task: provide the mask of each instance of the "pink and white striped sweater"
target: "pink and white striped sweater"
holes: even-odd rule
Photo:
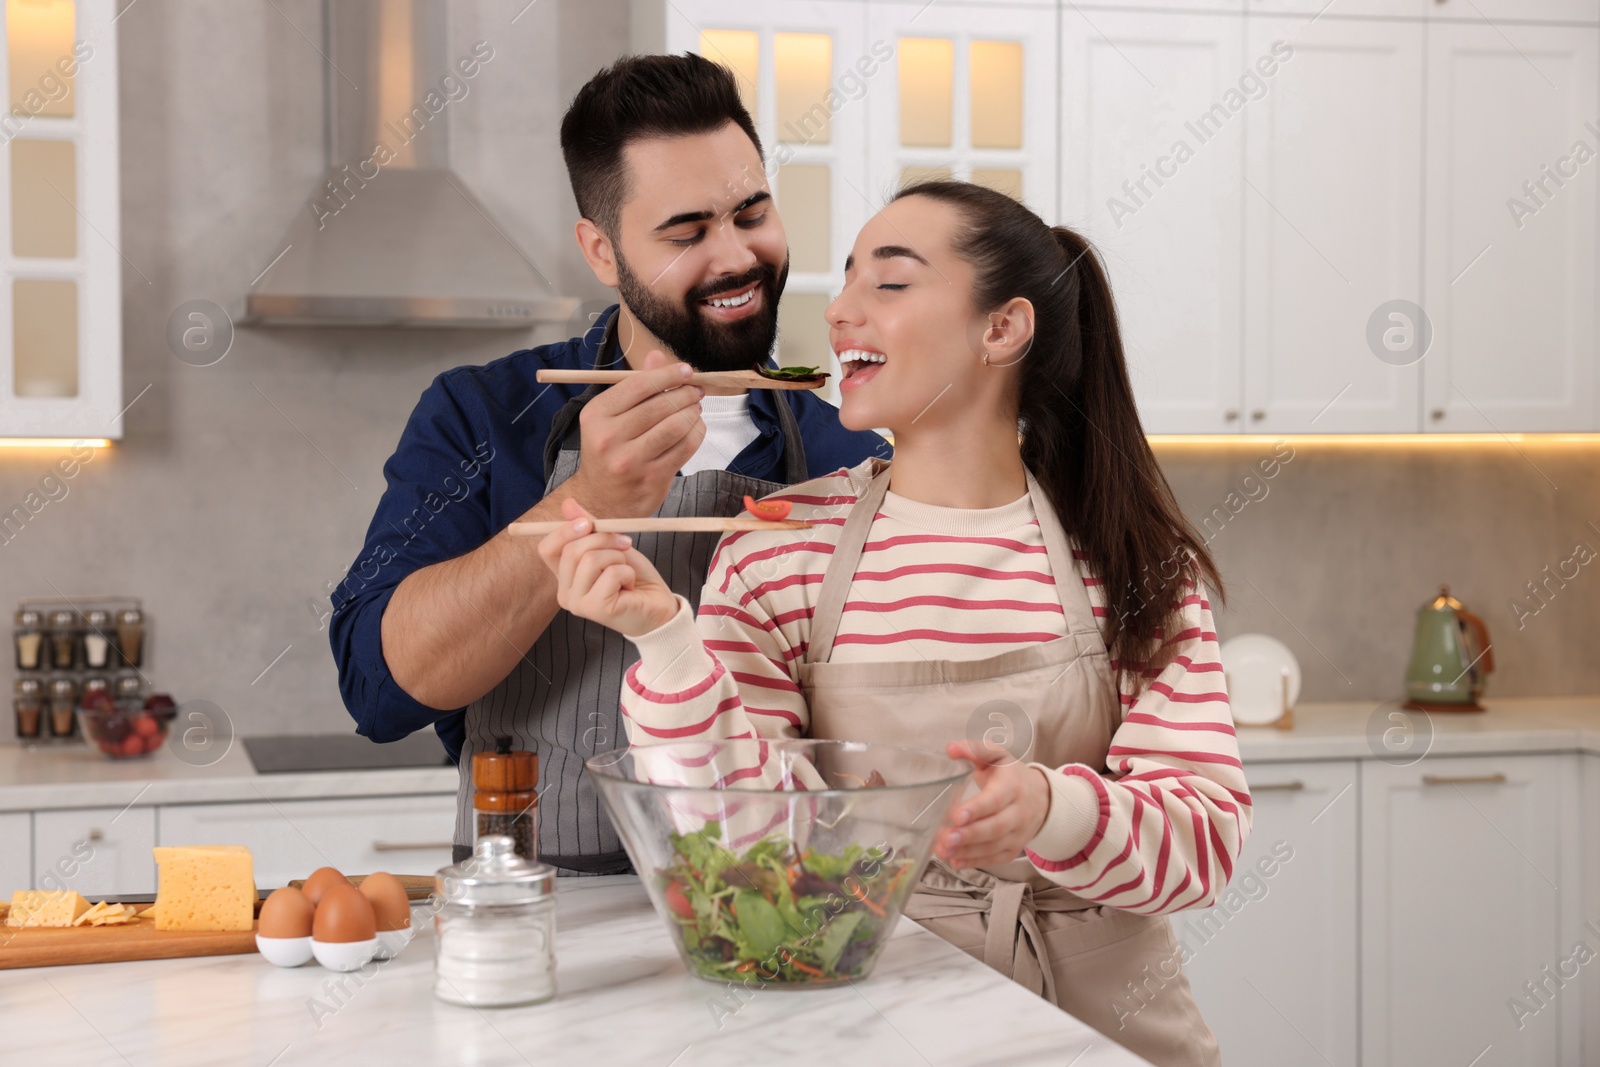
[[[1053,788],[1049,816],[1025,852],[1039,873],[1081,896],[1126,910],[1153,914],[1211,905],[1222,894],[1249,830],[1251,809],[1224,686],[1214,621],[1203,591],[1192,589],[1179,606],[1176,630],[1164,638],[1173,655],[1161,669],[1147,672],[1142,690],[1120,694],[1125,713],[1107,754],[1108,776],[1082,764],[1044,768]],[[848,512],[870,479],[870,461],[774,494],[794,504],[791,517],[819,522],[810,532],[735,532],[723,538],[711,562],[698,619],[681,596],[678,615],[657,629],[634,638],[642,659],[628,671],[621,706],[631,741],[638,746],[670,740],[806,736],[809,718],[795,667],[805,651],[822,579]],[[1040,529],[1028,495],[999,509],[946,509],[890,494],[875,518],[840,623],[832,658],[836,662],[978,659],[1065,636],[1065,623]],[[1106,613],[1097,578],[1073,574],[1086,586],[1096,617]]]

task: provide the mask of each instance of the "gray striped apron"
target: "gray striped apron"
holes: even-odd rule
[[[538,858],[564,873],[609,874],[630,872],[630,861],[583,765],[587,757],[628,745],[619,710],[623,675],[639,656],[625,636],[559,609],[549,626],[504,681],[466,709],[454,851],[457,863],[468,857],[474,836],[470,768],[473,753],[494,750],[496,737],[513,737],[513,747],[537,752],[539,760]],[[678,477],[655,516],[674,517],[738,514],[746,494],[758,498],[808,478],[804,446],[790,405],[780,397],[775,405],[783,437],[784,483],[712,469]],[[719,533],[636,533],[633,540],[672,588],[697,609]],[[545,446],[546,493],[574,475],[580,460],[579,412],[604,386],[592,386],[559,411]],[[608,366],[616,356],[613,337],[607,336],[596,367]]]

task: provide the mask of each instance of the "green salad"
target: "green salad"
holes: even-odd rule
[[[684,955],[697,975],[706,979],[818,985],[862,976],[870,965],[909,886],[910,859],[888,847],[852,845],[837,855],[804,848],[782,835],[768,835],[738,857],[721,843],[721,826],[713,821],[696,833],[670,835],[675,852],[670,865],[655,872]]]
[[[771,379],[789,381],[806,381],[828,377],[829,373],[823,372],[816,366],[799,366],[773,367],[761,366],[756,369],[761,376]]]

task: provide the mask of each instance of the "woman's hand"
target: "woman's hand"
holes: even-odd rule
[[[540,539],[538,554],[558,580],[557,604],[575,615],[594,621],[631,638],[665,625],[678,611],[677,598],[647,558],[632,546],[632,538],[621,534],[594,532],[593,517],[570,497],[562,501],[563,517],[571,521],[561,529]]]
[[[1026,844],[1041,830],[1049,811],[1051,791],[1043,770],[1021,763],[998,763],[1010,757],[1002,750],[990,753],[967,741],[947,744],[947,754],[953,759],[965,759],[972,763],[980,793],[953,808],[935,843],[936,854],[957,869],[998,866],[1020,857]]]

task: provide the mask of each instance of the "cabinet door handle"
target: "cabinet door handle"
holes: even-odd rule
[[[1248,789],[1252,794],[1277,791],[1292,792],[1303,791],[1306,787],[1304,782],[1299,780],[1285,782],[1258,784],[1251,784]]]
[[[1508,780],[1505,774],[1496,772],[1491,774],[1450,776],[1424,775],[1422,780],[1424,785],[1430,786],[1445,785],[1476,784],[1503,784]]]
[[[1239,417],[1239,411],[1236,409],[1227,409],[1224,414],[1225,421],[1237,421]]]
[[[453,848],[453,842],[424,841],[420,842],[391,842],[374,840],[371,845],[372,852],[388,852],[418,850],[441,850]]]
[[[1446,414],[1445,410],[1441,408],[1434,408],[1430,413],[1432,420],[1443,420]]]
[[[1259,409],[1251,411],[1251,419],[1254,421],[1260,421],[1265,419],[1266,415],[1265,410]]]

